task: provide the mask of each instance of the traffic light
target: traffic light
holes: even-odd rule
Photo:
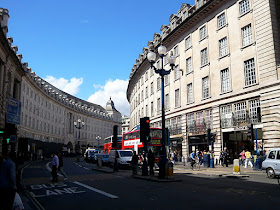
[[[10,138],[6,138],[7,144],[9,144],[10,140]]]
[[[207,142],[210,146],[211,142],[215,142],[216,135],[213,133],[211,133],[211,129],[207,129]]]
[[[207,142],[209,146],[211,143],[211,129],[207,129]]]
[[[143,117],[145,118],[140,118],[140,142],[149,142],[151,140],[150,135],[150,122],[149,117]]]
[[[254,141],[254,132],[253,125],[252,123],[249,127],[248,125],[248,139],[252,141]]]
[[[113,130],[113,138],[112,147],[115,148],[117,147],[118,133],[118,125],[114,125]]]

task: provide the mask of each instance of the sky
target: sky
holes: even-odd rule
[[[126,96],[128,81],[131,70],[143,48],[147,46],[148,41],[152,41],[154,33],[160,33],[161,25],[168,25],[170,15],[177,13],[183,3],[194,4],[195,0],[144,0],[140,1],[132,0],[106,0],[100,1],[94,0],[0,0],[0,7],[9,10],[8,37],[13,37],[13,45],[18,47],[18,53],[23,55],[22,62],[27,62],[36,74],[58,88],[76,97],[104,106],[111,96],[116,108],[123,115],[129,116],[129,105]]]

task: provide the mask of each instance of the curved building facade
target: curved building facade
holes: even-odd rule
[[[119,133],[121,133],[121,122],[122,120],[121,113],[117,111],[111,98],[108,101],[105,108],[99,105],[88,102],[66,93],[55,87],[37,75],[28,67],[28,63],[22,63],[22,55],[17,54],[17,47],[12,45],[14,39],[6,37],[7,32],[8,10],[1,9],[2,26],[1,35],[1,55],[0,59],[1,69],[1,105],[6,108],[1,110],[1,130],[5,130],[5,135],[1,135],[1,145],[3,153],[11,151],[15,151],[36,155],[47,155],[54,151],[61,151],[76,152],[78,143],[83,151],[88,147],[92,147],[103,144],[102,140],[108,136],[113,135],[113,125],[119,125]],[[9,104],[10,99],[18,103],[20,107],[18,111],[18,122],[8,122]],[[79,130],[74,124],[79,118],[85,125]],[[8,143],[5,140],[11,136],[17,138]],[[96,139],[97,136],[101,137],[101,141]],[[5,18],[6,22],[2,22]]]
[[[172,150],[185,157],[193,150],[206,150],[211,149],[212,143],[207,140],[207,130],[215,137],[213,147],[217,160],[221,150],[226,146],[232,158],[236,158],[242,149],[256,150],[256,143],[259,150],[267,150],[271,148],[280,146],[280,97],[279,87],[280,62],[279,15],[280,3],[275,0],[196,0],[195,5],[183,4],[176,14],[172,14],[169,19],[170,25],[161,25],[161,33],[155,33],[153,38],[143,50],[132,69],[127,90],[127,98],[130,104],[130,130],[135,129],[140,122],[140,118],[146,116],[150,117],[152,127],[161,127],[161,80],[159,75],[151,68],[146,56],[150,50],[155,51],[162,44],[167,47],[167,54],[164,60],[164,69],[170,70],[167,57],[172,53],[176,57],[175,68],[170,74],[165,76],[165,102],[166,126],[170,131],[170,146]],[[161,68],[160,58],[158,57],[154,67]]]

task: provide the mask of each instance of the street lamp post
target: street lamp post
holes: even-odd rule
[[[80,146],[80,129],[86,124],[80,119],[78,119],[78,120],[74,122],[75,127],[78,129],[78,143],[77,141],[78,145],[78,152],[77,160],[79,163],[80,159],[80,155],[81,151]]]
[[[157,69],[154,65],[157,56],[155,52],[152,52],[152,51],[147,54],[147,58],[151,64],[151,68],[156,71],[155,72],[161,76],[161,89],[162,109],[162,143],[161,141],[162,147],[162,153],[160,157],[160,161],[159,168],[160,166],[159,175],[160,178],[164,178],[165,174],[165,165],[167,160],[165,143],[166,142],[165,125],[165,115],[164,96],[164,76],[170,74],[171,70],[173,70],[175,65],[175,60],[177,59],[173,56],[172,51],[170,56],[168,59],[171,68],[170,70],[166,70],[162,67],[164,66],[163,59],[165,56],[167,50],[165,46],[162,45],[158,47],[158,52],[159,56],[161,59],[161,68]]]
[[[101,139],[101,137],[100,136],[96,136],[96,139],[98,143],[98,152],[99,150],[99,142]]]

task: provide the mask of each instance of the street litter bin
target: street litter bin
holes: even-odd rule
[[[208,154],[203,154],[203,167],[209,167],[210,165],[210,155]]]

